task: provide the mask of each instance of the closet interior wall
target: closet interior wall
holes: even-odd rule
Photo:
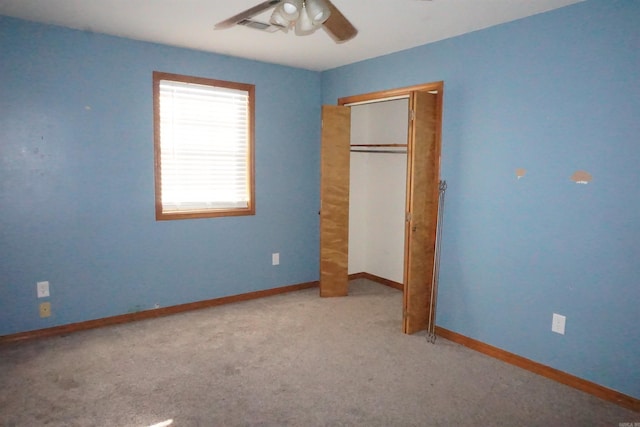
[[[408,99],[396,99],[392,100],[351,106],[351,141],[352,149],[350,163],[349,234],[349,259],[348,270],[349,274],[365,272],[399,283],[403,283],[404,267],[405,221],[407,164],[406,148],[402,148],[397,152],[389,153],[387,148],[372,146],[392,144],[407,144],[408,134]],[[369,145],[373,147],[354,147],[357,145]],[[354,150],[365,150],[368,152],[358,152]]]

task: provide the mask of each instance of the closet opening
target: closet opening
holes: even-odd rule
[[[351,110],[350,155],[348,272],[350,278],[366,277],[381,282],[403,291],[404,274],[405,220],[407,176],[407,159],[409,120],[409,96],[387,99],[357,103],[349,106]]]

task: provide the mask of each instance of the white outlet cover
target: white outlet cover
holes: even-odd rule
[[[279,253],[273,253],[272,256],[272,265],[279,265],[280,261],[279,257]]]
[[[50,296],[49,283],[48,281],[44,281],[40,282],[37,282],[37,294],[38,298],[48,297]]]
[[[566,318],[565,316],[558,314],[554,313],[553,315],[552,322],[552,331],[556,333],[564,335],[565,334]]]

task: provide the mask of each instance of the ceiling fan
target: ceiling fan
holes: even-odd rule
[[[267,0],[257,5],[216,24],[214,29],[225,29],[237,25],[241,25],[268,32],[274,32],[280,30],[286,32],[293,28],[296,35],[305,35],[313,33],[316,29],[323,27],[328,34],[338,43],[344,42],[351,39],[357,35],[358,31],[348,20],[333,4],[330,0]],[[262,13],[272,8],[275,8],[268,23],[252,19],[257,15]]]

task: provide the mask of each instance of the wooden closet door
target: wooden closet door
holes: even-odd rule
[[[348,292],[348,251],[349,217],[350,131],[350,108],[339,106],[322,106],[321,177],[320,196],[321,200],[320,217],[320,296],[325,297],[346,296]]]
[[[432,314],[429,310],[433,280],[438,204],[438,191],[440,154],[439,139],[440,127],[439,100],[438,95],[425,92],[412,92],[410,103],[412,117],[409,140],[408,176],[407,189],[407,206],[405,262],[405,288],[403,306],[403,332],[410,334],[425,329]]]

